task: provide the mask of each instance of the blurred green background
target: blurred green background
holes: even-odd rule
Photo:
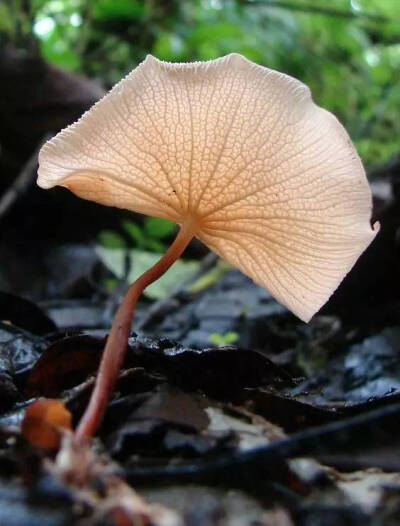
[[[0,37],[20,48],[36,46],[46,60],[65,69],[97,79],[108,88],[139,63],[149,53],[168,61],[207,60],[232,52],[239,52],[254,61],[288,73],[302,80],[311,87],[316,101],[336,114],[347,128],[365,162],[370,168],[386,162],[398,153],[400,132],[400,4],[399,0],[290,0],[286,1],[262,0],[145,0],[2,0],[0,4]]]

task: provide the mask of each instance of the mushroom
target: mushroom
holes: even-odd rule
[[[43,399],[36,401],[29,406],[25,412],[21,427],[21,433],[24,438],[33,445],[45,449],[58,449],[62,437],[62,433],[72,428],[72,415],[61,400],[55,399]]]
[[[124,358],[135,306],[143,289],[164,273],[183,252],[194,236],[260,285],[267,288],[277,300],[306,322],[321,308],[378,232],[379,225],[370,226],[371,194],[362,164],[345,130],[335,117],[314,103],[308,87],[290,76],[255,64],[237,53],[207,62],[166,63],[149,56],[78,121],[61,132],[43,146],[39,156],[39,186],[46,189],[60,184],[82,198],[170,220],[181,226],[177,237],[161,259],[130,286],[118,310],[107,341],[92,397],[76,432],[77,438],[83,440],[93,435],[100,423]]]

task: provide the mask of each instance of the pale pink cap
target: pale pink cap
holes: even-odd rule
[[[378,223],[371,228],[371,193],[362,164],[345,130],[335,117],[315,104],[307,87],[292,77],[255,64],[236,53],[213,61],[178,64],[166,63],[149,56],[78,121],[45,144],[41,151],[38,184],[45,189],[61,184],[83,198],[182,223],[188,215],[198,218],[198,239],[269,291],[300,318],[306,322],[321,308],[380,229]]]

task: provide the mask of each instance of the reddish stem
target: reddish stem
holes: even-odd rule
[[[99,427],[104,415],[108,401],[112,393],[125,357],[135,308],[140,295],[145,288],[165,273],[180,256],[196,233],[196,224],[193,218],[188,218],[181,228],[173,243],[157,263],[138,278],[130,287],[124,297],[114,319],[103,353],[94,389],[87,407],[80,421],[75,433],[76,438],[79,442],[83,442],[94,435]]]

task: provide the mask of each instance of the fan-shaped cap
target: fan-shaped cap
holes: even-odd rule
[[[38,184],[45,189],[60,184],[84,198],[182,223],[189,216],[196,218],[198,226],[197,236],[208,246],[272,293],[282,303],[306,322],[323,305],[374,237],[379,227],[370,227],[371,194],[361,162],[345,130],[333,115],[317,106],[312,100],[309,89],[299,81],[284,74],[259,66],[235,53],[219,59],[202,63],[174,64],[162,62],[150,56],[114,88],[76,123],[62,131],[42,148],[39,158],[40,163]]]

